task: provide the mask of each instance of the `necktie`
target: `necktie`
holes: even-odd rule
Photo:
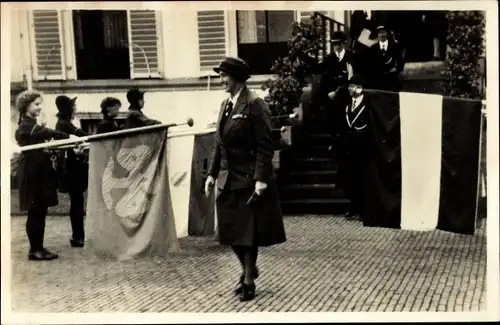
[[[233,107],[233,102],[231,101],[229,101],[226,107],[225,112],[225,116],[229,116],[231,114]]]
[[[223,131],[226,123],[227,123],[227,119],[228,120],[233,108],[233,104],[232,101],[228,101],[228,103],[224,111],[221,121],[220,126],[220,130]]]

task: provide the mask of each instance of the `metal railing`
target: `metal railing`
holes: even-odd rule
[[[347,29],[347,25],[339,22],[325,15],[318,12],[314,12],[312,18],[315,19],[320,19],[323,32],[322,39],[321,49],[316,55],[318,60],[321,61],[326,56],[331,53],[332,49],[329,41],[333,32],[338,31],[344,31],[347,36],[348,32]]]

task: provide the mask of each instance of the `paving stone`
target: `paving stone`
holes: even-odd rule
[[[262,274],[257,281],[257,295],[254,301],[241,303],[233,293],[241,268],[230,249],[219,245],[210,238],[198,238],[190,237],[181,239],[181,253],[172,253],[166,258],[145,259],[123,262],[98,257],[91,248],[74,249],[69,246],[70,227],[68,217],[48,217],[45,244],[60,254],[60,259],[49,262],[31,262],[27,260],[28,245],[25,233],[25,217],[12,217],[12,304],[14,312],[260,312],[374,311],[485,311],[486,245],[485,229],[481,228],[473,237],[439,231],[419,232],[363,227],[361,223],[334,216],[285,217],[288,241],[282,245],[260,249],[258,265]]]

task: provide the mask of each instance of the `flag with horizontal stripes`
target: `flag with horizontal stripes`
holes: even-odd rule
[[[467,100],[436,95],[412,93],[394,93],[379,91],[370,91],[372,137],[367,172],[367,190],[365,211],[363,222],[365,226],[399,228],[409,230],[427,230],[438,229],[458,233],[473,234],[475,229],[478,193],[481,116],[482,101]]]
[[[91,142],[89,158],[89,181],[87,207],[87,222],[90,223],[89,243],[95,250],[97,254],[116,258],[122,260],[145,256],[165,256],[171,250],[178,250],[179,246],[175,227],[167,164],[167,131],[161,131]]]

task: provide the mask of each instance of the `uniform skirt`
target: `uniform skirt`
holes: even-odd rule
[[[254,246],[269,246],[285,242],[286,238],[277,187],[275,183],[271,183],[268,187],[256,201],[250,205],[246,203],[253,193],[253,189],[224,189],[217,199],[216,203],[219,234],[219,240],[222,245],[230,245],[251,247]]]

